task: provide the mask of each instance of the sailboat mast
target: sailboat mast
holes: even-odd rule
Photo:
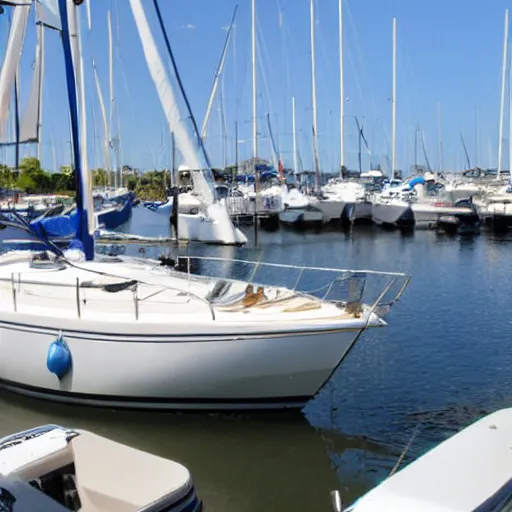
[[[345,165],[344,133],[344,96],[345,98],[344,89],[344,77],[343,54],[343,0],[339,0],[339,8],[338,12],[339,16],[339,64],[340,86],[340,176],[342,176],[342,171]]]
[[[19,108],[18,77],[18,73],[16,73],[14,79],[14,106],[15,140],[15,171],[19,170],[20,158],[20,125]]]
[[[109,47],[108,51],[109,59],[109,84],[110,102],[108,132],[108,142],[110,146],[112,146],[113,140],[112,141],[113,125],[114,97],[113,70],[113,39],[112,34],[111,13],[109,9],[107,13],[108,29],[108,43]],[[112,174],[113,179],[112,182],[114,189],[117,189],[117,173],[115,168],[109,170]]]
[[[317,139],[317,116],[316,93],[316,75],[315,52],[315,21],[314,0],[310,0],[310,25],[311,47],[311,60],[312,82],[312,90],[313,136],[313,158],[315,177],[315,189],[318,191],[320,187],[318,154]]]
[[[67,86],[73,149],[74,167],[76,175],[76,186],[77,190],[76,199],[78,218],[78,223],[77,236],[83,242],[85,256],[87,260],[92,260],[94,256],[94,242],[89,230],[88,213],[92,216],[92,212],[87,212],[86,208],[88,191],[84,187],[87,181],[83,175],[81,152],[80,143],[78,99],[77,90],[77,85],[83,87],[76,78],[71,41],[70,27],[68,23],[68,12],[66,0],[59,0],[59,9],[62,27],[62,41],[65,60]],[[77,29],[75,36],[79,37],[78,27],[74,27]],[[79,66],[78,57],[75,62]]]
[[[43,89],[44,81],[45,59],[45,33],[43,24],[39,23],[38,27],[39,49],[40,68],[39,79],[39,95],[37,135],[38,142],[37,151],[37,158],[41,163],[42,157],[42,130],[43,108]]]
[[[480,145],[479,136],[479,113],[478,108],[475,108],[475,159],[474,163],[477,168],[479,165],[479,143]]]
[[[395,167],[396,163],[396,18],[393,18],[393,29],[392,33],[393,43],[392,72],[393,76],[392,77],[392,151],[391,172],[390,179],[394,178]]]
[[[207,133],[207,128],[213,104],[218,87],[220,78],[223,72],[231,35],[235,24],[238,7],[236,4],[235,6],[230,25],[228,29],[220,61],[215,74],[214,80],[209,99],[205,116],[201,130],[201,137],[204,143]]]
[[[256,23],[255,0],[252,0],[251,5],[251,15],[252,19],[251,36],[252,77],[252,147],[253,167],[255,183],[255,195],[256,193],[254,212],[254,222],[255,244],[256,248],[258,245],[258,206],[259,184],[259,178],[256,165],[258,151],[257,128],[257,97],[256,64]]]
[[[502,166],[503,138],[504,111],[505,105],[506,72],[507,62],[508,45],[507,44],[509,28],[509,13],[507,8],[505,14],[504,42],[503,47],[502,75],[501,94],[499,125],[498,157],[497,178],[498,180],[501,174]]]
[[[509,64],[509,167],[510,179],[512,179],[512,64]],[[510,56],[512,59],[512,46],[510,52]]]
[[[298,172],[297,152],[296,129],[296,122],[295,101],[295,97],[292,97],[292,126],[293,160],[293,167],[295,178]]]
[[[444,165],[443,158],[443,153],[442,132],[441,111],[441,105],[438,101],[438,127],[439,149],[439,164],[438,168],[439,172],[443,173],[444,169],[443,170]],[[438,173],[436,171],[436,179]]]

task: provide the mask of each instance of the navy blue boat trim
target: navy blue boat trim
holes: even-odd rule
[[[306,404],[312,396],[288,396],[282,397],[242,398],[238,399],[226,398],[179,398],[139,397],[81,393],[58,390],[48,389],[16,382],[5,379],[0,379],[0,387],[26,394],[39,395],[49,399],[54,398],[60,401],[67,398],[69,401],[84,402],[88,404],[112,408],[112,404],[118,404],[122,408],[134,408],[138,405],[142,406],[146,404],[154,409],[165,408],[164,406],[197,405],[211,406],[215,408],[225,405],[232,409],[238,404],[241,408],[253,405],[274,407],[283,404],[296,407]]]

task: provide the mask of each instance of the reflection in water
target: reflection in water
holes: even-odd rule
[[[339,488],[348,503],[387,475],[416,431],[406,462],[486,413],[512,404],[512,397],[505,392],[512,388],[509,303],[512,286],[511,236],[450,237],[422,230],[406,237],[397,232],[358,226],[347,235],[335,229],[318,233],[297,233],[289,229],[261,235],[259,249],[192,245],[189,250],[192,255],[315,266],[400,271],[412,274],[412,281],[402,300],[390,311],[387,328],[367,330],[326,387],[305,408],[302,414],[226,415],[188,414],[157,414],[103,411],[55,405],[0,394],[1,434],[5,434],[48,422],[86,428],[130,444],[181,461],[191,469],[209,510],[264,511],[284,510],[313,511],[329,509],[329,490]],[[169,227],[159,216],[159,227],[152,212],[136,209],[127,231],[148,236],[165,235]],[[147,250],[152,257],[160,255],[162,247]],[[127,246],[127,252],[138,250]]]
[[[2,394],[2,422],[0,429],[2,435],[50,422],[89,430],[127,444],[183,463],[191,470],[201,497],[211,511],[277,511],[288,510],[317,511],[328,503],[329,491],[338,485],[326,451],[326,445],[320,433],[310,426],[299,412],[291,413],[245,415],[202,414],[152,413],[100,410],[48,403]],[[343,444],[338,444],[336,449],[343,450]]]

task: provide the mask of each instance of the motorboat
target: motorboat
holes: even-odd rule
[[[442,187],[429,187],[422,177],[415,177],[403,186],[389,189],[380,194],[375,194],[372,205],[372,218],[377,225],[392,226],[404,229],[422,229],[437,228],[464,233],[479,231],[480,223],[480,217],[476,208],[471,200],[460,200],[455,202],[448,193],[441,192]]]
[[[0,510],[10,512],[24,511],[51,512],[154,512],[201,512],[204,506],[197,496],[190,472],[181,464],[135,449],[87,431],[65,428],[54,425],[45,425],[5,437],[0,440]]]
[[[512,435],[512,408],[497,411],[479,420],[440,444],[387,479],[356,501],[346,512],[460,512],[464,511],[493,512],[510,510],[512,503],[512,453],[510,449],[510,439]]]
[[[483,194],[475,202],[479,212],[485,224],[497,232],[506,232],[512,225],[512,184],[500,184],[499,182],[493,186],[489,185],[485,188]]]

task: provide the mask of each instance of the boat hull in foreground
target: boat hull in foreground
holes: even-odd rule
[[[300,407],[318,392],[343,360],[359,336],[366,328],[386,325],[379,314],[389,309],[382,300],[384,290],[370,306],[363,303],[357,290],[362,280],[351,271],[334,273],[337,277],[327,290],[332,298],[335,286],[349,289],[346,302],[325,300],[290,289],[183,273],[145,261],[118,258],[72,264],[61,260],[34,259],[30,253],[23,262],[17,254],[0,257],[0,385],[12,391],[54,400],[112,407],[164,409],[228,409]],[[197,259],[207,272],[214,263],[226,265],[225,259]],[[302,277],[307,269],[274,265],[287,271],[296,270]],[[385,290],[404,275],[391,275]],[[246,288],[253,288],[260,293],[250,295]],[[257,269],[262,269],[262,263],[249,263]],[[234,259],[230,264],[241,265],[245,263]],[[397,297],[404,291],[407,279]]]
[[[33,327],[33,322],[27,315],[25,323],[4,321],[0,323],[0,345],[3,355],[0,362],[0,386],[19,393],[58,401],[112,407],[163,409],[229,409],[302,407],[330,377],[356,340],[363,327],[330,332],[320,332],[257,335],[245,334],[206,335],[202,336],[114,334],[106,332],[107,326],[95,322],[80,322],[81,332],[69,330],[57,319],[49,319],[48,328]],[[52,325],[61,325],[63,337],[72,355],[73,368],[61,381],[46,368],[48,348],[59,333]],[[87,332],[86,323],[95,331]]]
[[[510,447],[510,440],[512,432],[512,409],[503,409],[481,419],[445,441],[385,480],[354,503],[346,512],[456,512],[464,511],[491,512],[510,510],[512,482],[511,476],[512,454]]]

